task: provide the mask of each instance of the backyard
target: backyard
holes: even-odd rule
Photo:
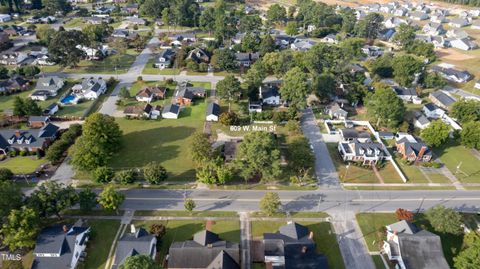
[[[3,161],[0,161],[0,168],[7,168],[11,170],[14,174],[29,174],[34,172],[42,165],[48,162],[47,161],[47,160],[43,158],[38,160],[36,156],[24,156],[26,157],[16,156],[18,157],[9,158]]]
[[[159,261],[163,261],[171,244],[175,241],[180,241],[191,240],[194,234],[204,229],[206,223],[202,221],[172,220],[167,221],[136,221],[132,222],[138,227],[143,227],[148,231],[151,225],[157,223],[163,223],[166,227],[166,235],[160,240],[160,244],[157,249],[158,253],[157,257]],[[211,231],[218,234],[220,238],[225,240],[240,243],[240,225],[239,221],[215,221],[211,228]]]
[[[386,225],[392,224],[398,221],[394,213],[360,213],[356,216],[360,229],[361,229],[369,251],[379,251],[382,245],[386,235],[385,228]],[[460,252],[463,241],[463,235],[457,235],[435,232],[428,221],[425,218],[423,214],[416,214],[413,223],[422,229],[425,229],[440,236],[443,250],[447,262],[451,265],[453,264],[453,258]]]
[[[329,268],[336,269],[340,269],[345,268],[336,237],[330,223],[326,222],[298,222],[298,223],[306,226],[314,235],[314,239],[317,248],[317,252],[326,256],[328,261]],[[252,229],[252,237],[257,238],[263,238],[263,233],[274,233],[278,231],[280,227],[286,224],[286,222],[278,221],[254,221],[251,223]]]
[[[446,166],[461,182],[466,183],[480,183],[480,169],[479,165],[480,161],[477,157],[475,157],[471,150],[459,144],[458,142],[451,141],[443,145],[434,149],[434,152],[438,157]]]
[[[116,220],[88,220],[88,225],[90,225],[92,230],[90,239],[87,245],[87,251],[88,255],[84,262],[79,265],[80,269],[104,269],[108,256],[110,248],[114,240],[114,238],[120,225],[120,221]]]

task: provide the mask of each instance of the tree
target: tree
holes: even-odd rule
[[[254,93],[255,96],[258,96],[258,88],[261,84],[262,86],[263,81],[266,77],[267,76],[266,71],[261,61],[258,61],[253,64],[244,76],[243,87],[244,88]]]
[[[428,73],[425,75],[424,82],[424,87],[427,88],[440,89],[447,85],[447,80],[437,73]]]
[[[476,148],[474,149],[480,150],[480,132],[477,130],[480,130],[480,122],[478,121],[473,122],[473,121],[467,123],[463,125],[463,128],[460,134],[461,134],[461,144],[467,147],[472,148]]]
[[[236,61],[235,53],[231,50],[227,49],[216,49],[214,53],[211,60],[211,64],[218,70],[222,70],[231,71],[235,70],[237,68]]]
[[[388,78],[393,77],[393,65],[392,60],[393,56],[390,54],[384,54],[384,55],[372,61],[368,62],[367,62],[370,72],[375,75],[379,76],[383,78]]]
[[[410,25],[403,23],[404,24],[400,24],[396,33],[391,40],[403,48],[405,48],[412,43],[415,39],[415,33],[416,31],[414,27]]]
[[[65,14],[71,10],[72,8],[70,4],[65,0],[42,0],[43,5],[46,12],[51,15],[55,15],[55,13],[59,12]]]
[[[16,96],[14,100],[13,109],[13,115],[18,116],[38,116],[42,114],[42,110],[38,104],[38,103],[33,100],[29,98],[24,99],[20,98],[22,97]]]
[[[368,110],[368,116],[375,121],[377,125],[391,127],[397,127],[403,120],[403,116],[406,110],[403,101],[388,87],[377,88],[373,94],[367,95],[366,100],[366,106]]]
[[[192,140],[190,149],[190,153],[193,161],[199,166],[201,166],[208,162],[212,159],[213,155],[212,146],[207,135],[202,132],[195,132],[192,136]]]
[[[435,231],[443,233],[448,233],[456,235],[460,235],[463,231],[462,224],[462,215],[450,208],[446,208],[446,207],[442,205],[438,205],[427,210],[425,214],[427,219],[435,230]]]
[[[430,123],[426,128],[421,131],[421,138],[430,146],[436,147],[441,145],[442,144],[448,139],[450,131],[450,129],[449,125],[445,123],[441,120],[435,120]]]
[[[348,7],[340,10],[340,15],[342,19],[341,32],[345,33],[346,34],[350,34],[354,32],[355,26],[357,21],[355,11],[354,9]]]
[[[0,170],[0,182],[3,181],[7,181],[11,180],[14,175],[12,171],[11,170],[7,168],[1,167]]]
[[[112,154],[120,149],[122,133],[114,118],[110,116],[98,113],[94,113],[86,118],[83,128],[83,135],[77,139],[74,148],[72,159],[72,164],[79,169],[88,170],[92,170],[98,167],[106,165],[108,160],[112,157]]]
[[[259,52],[261,56],[263,56],[267,53],[272,52],[275,50],[275,42],[271,35],[265,35],[261,40],[259,47]]]
[[[129,91],[126,87],[122,87],[119,92],[119,97],[123,99],[127,99],[131,98],[130,92]]]
[[[237,124],[239,119],[236,113],[232,111],[228,112],[225,112],[221,113],[219,119],[220,123],[226,126],[229,126]]]
[[[83,212],[90,212],[97,204],[97,197],[96,193],[91,190],[90,188],[86,188],[79,192],[79,200],[80,210]]]
[[[480,103],[479,101],[463,99],[458,101],[453,104],[451,112],[451,116],[458,120],[460,123],[464,124],[471,121],[480,121]]]
[[[134,255],[136,256],[131,256],[125,259],[124,264],[120,265],[119,269],[156,269],[158,268],[154,261],[150,256],[146,255]]]
[[[43,43],[47,46],[49,46],[50,42],[53,38],[56,33],[56,31],[52,28],[51,28],[47,25],[41,25],[37,27],[36,32],[36,36],[38,40]]]
[[[199,18],[199,24],[201,28],[205,31],[207,31],[210,33],[215,30],[215,12],[214,8],[211,7],[206,9],[202,13]]]
[[[108,185],[99,195],[98,199],[97,200],[100,205],[106,210],[111,211],[117,211],[117,214],[120,206],[123,202],[125,199],[125,195],[121,193],[116,191],[113,185]]]
[[[23,203],[24,196],[19,186],[13,183],[9,182],[0,182],[0,224],[4,218],[9,214],[11,210],[20,208]]]
[[[196,208],[196,204],[193,199],[189,198],[185,199],[184,203],[184,207],[186,211],[191,212]]]
[[[246,33],[241,42],[241,50],[245,52],[255,52],[258,50],[259,42],[259,37],[255,34],[250,33]]]
[[[151,162],[144,166],[143,170],[143,174],[146,181],[151,184],[158,184],[164,181],[168,178],[168,175],[166,169],[159,163],[155,162]]]
[[[301,108],[305,107],[306,103],[306,97],[309,92],[308,76],[298,67],[294,67],[287,72],[284,77],[282,86],[280,88],[280,92],[283,99],[288,101],[290,105],[293,105]]]
[[[164,9],[168,7],[168,3],[164,1],[160,0],[145,0],[142,4],[140,8],[140,13],[146,16],[154,18],[160,18],[162,15]]]
[[[405,220],[411,222],[413,221],[414,215],[411,211],[402,208],[398,208],[395,212],[397,220],[402,221],[400,220]]]
[[[96,168],[93,173],[93,178],[95,182],[99,183],[103,183],[103,184],[111,182],[114,176],[114,171],[110,168],[105,166],[101,166]]]
[[[329,98],[335,94],[335,92],[337,85],[336,78],[333,74],[329,73],[321,73],[323,74],[316,75],[314,76],[313,83],[313,88],[318,97],[321,98],[325,100],[329,100]]]
[[[72,186],[65,186],[64,184],[53,181],[47,181],[36,189],[27,200],[27,204],[32,208],[34,208],[40,217],[48,217],[54,215],[61,219],[60,213],[64,210],[71,207],[77,203],[79,198],[75,190]]]
[[[265,215],[270,216],[274,215],[279,212],[281,206],[281,202],[278,193],[268,192],[267,192],[261,200],[260,203],[260,209]]]
[[[353,58],[354,57],[361,57],[363,53],[362,52],[361,48],[362,49],[365,43],[364,39],[360,38],[348,38],[346,39],[340,43],[340,47],[345,51],[346,55],[348,55]]]
[[[294,171],[302,175],[312,168],[315,161],[315,157],[310,147],[307,139],[303,136],[301,137],[295,138],[289,143],[287,148],[289,165],[292,169]]]
[[[233,75],[227,75],[224,79],[218,82],[216,88],[216,93],[218,97],[222,99],[230,102],[234,101],[238,101],[241,95],[241,85],[239,80]]]
[[[262,27],[262,22],[261,18],[257,15],[252,15],[250,16],[243,16],[240,18],[239,25],[239,31],[243,33],[253,32]]]
[[[394,78],[396,82],[403,86],[411,86],[416,77],[420,75],[424,66],[423,62],[416,58],[410,55],[402,55],[400,56],[394,57],[392,64]]]
[[[296,9],[296,7],[294,6],[289,6],[288,9],[287,15],[289,19],[293,19],[295,15]]]
[[[59,31],[55,33],[51,40],[49,44],[48,50],[51,57],[53,61],[58,63],[63,66],[67,66],[76,67],[77,65],[85,54],[81,49],[77,48],[78,45],[88,45],[88,40],[82,32],[75,30],[70,31]]]
[[[160,240],[166,233],[166,229],[165,225],[164,225],[160,223],[155,223],[150,226],[150,231],[149,229],[150,234],[154,235],[157,239],[158,240]]]
[[[272,4],[267,11],[266,16],[269,21],[274,23],[277,22],[284,21],[286,18],[286,11],[284,7],[279,5],[280,4]]]
[[[20,248],[32,248],[35,244],[35,237],[41,228],[39,226],[40,222],[39,217],[35,210],[24,206],[20,209],[13,209],[8,216],[6,222],[2,226],[0,232],[3,236],[3,244],[9,247],[10,251],[14,251]]]
[[[130,184],[134,182],[135,182],[136,174],[136,173],[133,169],[129,169],[127,170],[122,170],[116,173],[115,177],[117,181],[121,183],[122,184]]]
[[[472,246],[465,249],[460,252],[457,256],[453,258],[455,267],[457,269],[476,269],[480,263],[480,243],[477,243]]]
[[[103,40],[111,35],[113,31],[113,27],[109,26],[106,22],[101,24],[89,24],[85,26],[82,30],[83,33],[89,42],[90,44],[94,44],[102,42]]]
[[[357,23],[355,31],[357,35],[357,36],[369,39],[376,39],[380,30],[382,29],[382,23],[384,19],[384,18],[381,14],[375,13],[371,13]]]
[[[266,132],[253,132],[244,136],[244,139],[238,147],[236,160],[237,168],[240,172],[240,175],[247,181],[251,178],[257,176],[263,180],[272,180],[280,174],[280,152],[277,148],[276,142],[271,134]]]
[[[286,26],[285,31],[287,35],[294,36],[298,34],[298,27],[297,22],[293,21],[289,21]]]

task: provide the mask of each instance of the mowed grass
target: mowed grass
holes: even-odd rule
[[[119,74],[126,73],[132,65],[136,58],[136,56],[140,53],[133,49],[128,49],[125,53],[121,54],[117,54],[108,56],[105,59],[96,61],[96,60],[89,61],[87,60],[83,60],[75,67],[68,67],[64,69],[64,72],[69,73],[86,73],[109,74],[113,75],[117,73]]]
[[[412,165],[406,164],[399,158],[394,155],[391,156],[393,156],[395,161],[400,168],[400,169],[404,174],[407,178],[407,183],[428,183],[428,180],[416,165]]]
[[[465,147],[461,145],[456,142],[451,141],[443,145],[434,149],[434,152],[446,166],[461,182],[468,183],[480,183],[480,160],[473,155],[470,149]],[[457,169],[458,166],[460,166],[458,170]]]
[[[329,268],[336,269],[340,269],[345,268],[342,256],[338,244],[337,240],[330,223],[326,222],[297,222],[307,227],[314,235],[314,239],[316,246],[317,253],[323,254],[327,257]],[[274,233],[278,231],[280,227],[286,224],[286,222],[276,221],[251,221],[252,230],[252,236],[258,238],[263,238],[263,233]]]
[[[394,213],[359,213],[356,217],[368,247],[369,251],[379,251],[381,248],[386,237],[385,226],[397,222],[397,220]],[[424,214],[416,214],[413,223],[418,227],[427,230],[440,236],[442,244],[442,248],[446,259],[451,267],[453,264],[453,258],[461,251],[463,242],[463,235],[455,235],[436,232],[425,218]]]
[[[193,239],[193,235],[201,230],[205,229],[206,222],[202,221],[174,220],[168,221],[133,221],[132,223],[139,227],[143,227],[148,231],[151,225],[160,223],[166,226],[166,235],[161,239],[157,248],[159,261],[163,261],[171,244],[174,242],[189,240]],[[240,242],[240,225],[239,221],[215,221],[215,224],[211,226],[211,231],[217,233],[221,239],[238,243]]]
[[[347,183],[379,183],[379,182],[373,171],[373,170],[360,167],[354,165],[350,165],[348,169],[346,165],[341,158],[339,153],[337,149],[337,144],[333,143],[327,143],[328,150],[335,166],[339,176],[342,182]]]
[[[154,62],[155,64],[155,59],[150,59],[145,66],[142,72],[142,74],[149,75],[179,75],[181,70],[180,69],[172,68],[160,69],[153,66]]]
[[[24,156],[26,157],[16,156],[18,157],[9,158],[5,160],[0,162],[0,168],[7,168],[11,170],[14,174],[27,174],[35,172],[37,168],[38,168],[43,164],[47,163],[47,160],[43,158],[42,159],[38,159],[34,156]]]
[[[152,161],[159,162],[166,168],[169,173],[169,180],[193,180],[195,177],[194,164],[190,157],[191,135],[197,131],[202,131],[206,107],[206,103],[202,100],[193,105],[184,108],[180,114],[179,119],[147,120],[130,120],[123,118],[117,118],[116,121],[123,132],[122,148],[111,160],[109,165],[116,169],[120,169],[139,168]]]
[[[120,226],[120,220],[88,220],[88,225],[90,225],[92,231],[90,239],[87,245],[86,251],[88,254],[85,262],[80,264],[79,269],[104,269],[108,256],[109,252],[115,236]]]

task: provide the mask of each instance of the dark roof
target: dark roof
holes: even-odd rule
[[[425,144],[421,142],[411,142],[405,137],[404,137],[397,141],[397,144],[402,144],[404,143],[405,150],[405,154],[409,156],[412,152],[413,153],[417,156],[418,156],[418,154],[422,148],[422,147],[426,147],[426,152],[425,150],[424,155],[432,155],[432,152],[429,147]]]
[[[412,88],[408,88],[396,86],[392,86],[393,90],[395,91],[397,95],[404,96],[417,96],[417,92]]]
[[[127,257],[138,255],[147,255],[153,258],[155,249],[156,239],[154,235],[150,235],[145,229],[139,228],[133,233],[129,233],[124,235],[117,243],[117,247],[115,253],[115,259],[112,268],[116,268],[124,262]]]
[[[442,91],[436,91],[432,93],[431,92],[431,96],[435,98],[437,100],[442,104],[447,107],[451,105],[457,101],[452,97],[448,95]]]
[[[434,104],[432,103],[428,103],[424,105],[425,108],[430,111],[433,111],[439,108]]]
[[[236,261],[226,252],[222,250],[217,256],[210,264],[207,268],[208,269],[240,269],[240,267]]]
[[[47,122],[49,119],[49,117],[47,116],[30,116],[28,120],[30,122]]]
[[[369,138],[371,137],[369,133],[365,132],[360,132],[353,128],[343,128],[345,129],[341,129],[341,133],[343,137],[343,138],[348,139],[365,138]]]
[[[82,245],[86,243],[86,239],[88,236],[88,230],[91,228],[83,226],[83,222],[80,220],[69,228],[67,232],[64,231],[64,225],[56,225],[43,229],[38,237],[37,236],[36,246],[33,252],[35,254],[48,254],[59,253],[60,257],[35,257],[31,268],[34,269],[65,269],[70,268],[76,244]]]
[[[48,123],[48,124],[39,129],[20,130],[10,129],[6,129],[0,130],[0,148],[4,149],[12,146],[17,147],[26,147],[39,148],[43,147],[46,141],[53,138],[56,134],[59,128],[58,126]],[[8,143],[8,140],[13,140],[12,144]],[[18,144],[19,140],[22,143]],[[27,140],[29,142],[27,145]]]
[[[472,78],[473,76],[468,71],[464,70],[459,70],[452,68],[446,68],[441,66],[435,65],[437,66],[433,66],[432,69],[435,73],[436,72],[442,73],[448,76],[454,76],[458,78],[466,81]]]
[[[240,261],[240,248],[238,243],[235,243],[221,240],[215,233],[204,230],[194,235],[194,240],[189,240],[181,242],[173,242],[169,249],[169,255],[168,264],[169,268],[201,268],[218,269],[216,268],[235,269],[237,268]],[[231,265],[232,260],[237,266],[237,267],[218,267],[218,264]],[[228,254],[229,258],[222,253]]]
[[[180,106],[173,104],[169,104],[167,105],[163,108],[162,114],[163,113],[173,113],[178,115],[180,111]]]
[[[309,235],[309,231],[308,228],[295,222],[293,222],[286,225],[280,227],[279,232],[282,234],[295,239],[301,239]]]
[[[164,49],[166,50],[162,50],[159,54],[158,57],[160,57],[164,58],[168,60],[172,60],[170,59],[175,55],[175,51],[171,49]]]
[[[260,92],[262,99],[267,99],[271,97],[275,97],[280,96],[280,94],[278,88],[278,87],[271,85],[264,85],[260,86]]]
[[[216,103],[212,103],[214,102],[210,103],[209,103],[207,107],[206,113],[207,117],[209,115],[214,115],[219,116],[220,114],[220,106]]]

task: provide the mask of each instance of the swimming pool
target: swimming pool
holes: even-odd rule
[[[67,95],[67,96],[63,98],[60,102],[63,104],[70,104],[74,103],[74,102],[76,98],[74,95]]]

